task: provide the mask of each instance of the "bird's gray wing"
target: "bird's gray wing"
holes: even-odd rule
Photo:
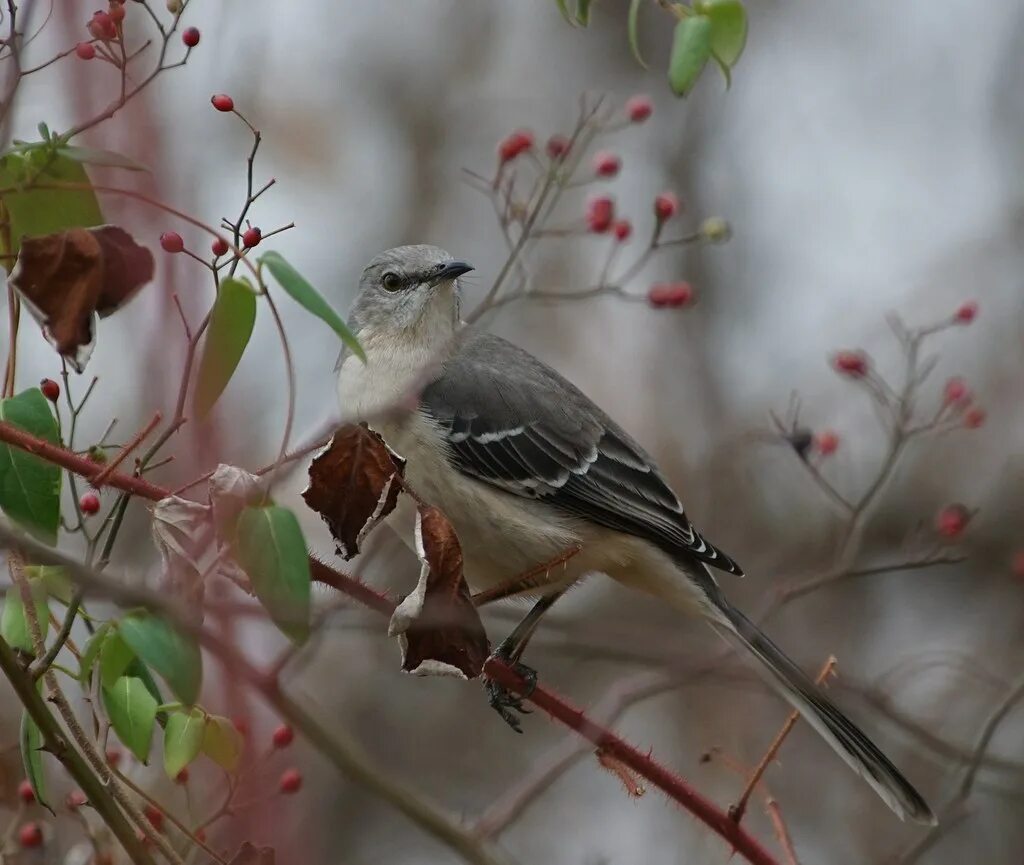
[[[672,555],[688,554],[718,569],[739,575],[743,572],[733,560],[705,540],[687,519],[682,506],[644,450],[571,383],[527,352],[496,336],[481,334],[470,337],[444,366],[440,376],[421,393],[421,409],[438,423],[449,444],[452,462],[459,471],[519,496],[540,500],[566,513],[611,528],[648,539]]]

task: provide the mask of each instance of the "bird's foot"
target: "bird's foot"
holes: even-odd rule
[[[524,705],[523,699],[531,694],[537,685],[537,671],[504,655],[499,648],[493,657],[512,668],[526,683],[525,693],[521,696],[513,693],[490,677],[485,680],[485,687],[490,705],[516,733],[523,733],[519,717],[513,713],[530,714],[531,710]]]

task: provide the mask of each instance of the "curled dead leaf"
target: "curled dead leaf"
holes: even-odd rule
[[[200,617],[204,593],[202,560],[213,536],[211,507],[175,496],[170,496],[159,501],[153,509],[151,526],[154,542],[160,554],[162,565],[160,589],[185,602],[187,608]]]
[[[450,675],[462,678],[477,678],[490,652],[489,642],[463,575],[463,558],[460,544],[453,527],[441,511],[434,507],[422,506],[417,511],[416,546],[422,565],[418,585],[396,608],[389,626],[389,635],[400,637],[403,654],[402,669],[420,675]]]
[[[154,260],[150,251],[136,243],[128,232],[118,226],[106,225],[93,228],[74,228],[55,234],[22,238],[19,253],[9,281],[43,329],[44,336],[79,373],[83,370],[91,354],[95,338],[95,318],[108,316],[126,303],[154,276]]]
[[[376,432],[361,424],[341,426],[329,444],[312,462],[309,470],[310,484],[302,494],[307,505],[324,519],[338,545],[337,551],[346,561],[356,555],[367,534],[395,509],[400,491],[405,460],[389,448]]]

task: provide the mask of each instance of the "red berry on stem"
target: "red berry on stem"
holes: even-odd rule
[[[88,515],[92,515],[98,512],[100,508],[100,500],[97,494],[93,492],[86,492],[80,497],[79,506],[83,513]]]
[[[159,241],[163,250],[169,253],[181,253],[184,249],[184,241],[180,234],[173,232],[165,232],[160,235]]]
[[[987,417],[986,412],[982,409],[976,407],[967,412],[964,417],[964,425],[968,428],[975,429],[981,427],[984,423]]]
[[[868,371],[868,358],[864,352],[857,350],[844,350],[837,353],[832,360],[833,367],[842,374],[855,378],[860,378],[866,375]]]
[[[654,308],[673,307],[681,307],[692,301],[694,297],[693,287],[690,283],[683,281],[678,282],[660,283],[653,284],[647,293],[648,301]]]
[[[150,803],[147,803],[143,810],[144,816],[157,831],[161,831],[163,826],[164,816],[163,812]]]
[[[199,29],[195,27],[190,27],[182,32],[182,40],[185,45],[190,48],[194,47],[199,44],[201,36]]]
[[[521,129],[514,132],[501,141],[498,149],[499,163],[503,164],[516,158],[533,147],[534,143],[534,136],[531,130]]]
[[[971,517],[967,508],[960,504],[953,504],[942,509],[937,517],[936,526],[938,533],[948,538],[958,537],[963,531]]]
[[[213,254],[219,257],[228,253],[230,247],[228,243],[225,239],[218,237],[212,242],[211,247]]]
[[[86,804],[87,800],[85,794],[80,790],[76,789],[69,792],[65,800],[67,807],[71,810],[76,810]]]
[[[234,105],[232,97],[226,94],[216,94],[211,97],[211,103],[216,110],[223,112],[229,112],[234,109]]]
[[[108,764],[113,767],[116,767],[120,765],[122,754],[118,749],[110,748],[106,752],[105,756]]]
[[[616,239],[621,242],[625,241],[632,235],[632,224],[627,220],[621,219],[616,221],[613,226],[613,232]]]
[[[294,739],[294,732],[291,726],[284,724],[274,730],[272,736],[273,745],[277,748],[284,748],[290,745]]]
[[[560,134],[554,134],[548,140],[546,144],[546,154],[553,160],[562,160],[567,154],[570,147],[570,141],[568,137]]]
[[[255,226],[249,228],[243,233],[242,238],[243,245],[247,248],[255,247],[259,244],[262,238],[261,229]]]
[[[620,157],[613,153],[606,151],[600,151],[593,157],[593,166],[595,174],[599,176],[608,178],[616,176],[619,172],[621,168],[621,161]]]
[[[587,202],[586,219],[588,230],[594,233],[604,233],[608,231],[614,219],[614,202],[609,196],[599,196],[591,199]]]
[[[27,849],[37,848],[41,846],[43,842],[43,834],[39,825],[33,821],[25,824],[19,828],[18,835],[18,840],[21,847]]]
[[[114,39],[118,36],[115,24],[108,12],[96,11],[87,25],[88,32],[95,38],[106,41]]]
[[[26,778],[19,783],[17,790],[17,795],[24,803],[29,804],[35,801],[35,794],[31,782]]]
[[[823,456],[828,456],[836,452],[840,440],[838,434],[831,430],[827,430],[817,434],[814,438],[814,444],[819,453]]]
[[[78,58],[85,60],[91,60],[97,55],[94,46],[88,42],[81,42],[76,45],[75,52]]]
[[[964,380],[958,377],[948,379],[944,388],[944,399],[947,404],[965,404],[970,401],[970,392]]]
[[[120,23],[125,17],[126,11],[123,5],[114,2],[109,5],[108,13],[109,17],[116,23]]]
[[[625,106],[627,115],[632,123],[641,123],[647,120],[653,114],[653,104],[651,98],[645,94],[637,94],[627,100]]]
[[[673,217],[679,210],[679,199],[673,192],[664,192],[656,196],[654,204],[654,210],[656,218],[659,222],[663,222]]]
[[[966,302],[959,307],[954,315],[954,319],[957,323],[964,324],[969,324],[976,318],[978,311],[978,305],[974,302]]]
[[[303,779],[301,773],[296,769],[287,769],[281,776],[279,784],[279,788],[282,793],[291,794],[296,792],[301,788]]]
[[[56,402],[60,395],[60,385],[55,381],[45,377],[40,383],[40,390],[46,398],[52,402]]]

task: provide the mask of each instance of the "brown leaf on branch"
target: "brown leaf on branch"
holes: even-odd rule
[[[451,675],[463,678],[477,678],[490,652],[490,646],[464,577],[461,547],[452,525],[439,509],[422,505],[417,512],[416,537],[417,551],[422,563],[420,578],[416,587],[395,610],[389,626],[389,635],[399,635],[403,652],[403,670],[420,675]]]
[[[95,318],[108,316],[126,303],[154,276],[154,260],[150,251],[136,243],[129,233],[117,226],[108,225],[94,228],[76,228],[50,235],[22,238],[19,255],[9,280],[42,328],[45,337],[79,373],[83,370],[91,354],[95,338]]]
[[[338,429],[328,446],[312,462],[309,470],[310,484],[302,494],[307,505],[322,516],[338,544],[337,553],[347,561],[358,553],[360,546],[368,533],[394,510],[400,490],[405,460],[389,448],[378,434],[364,425],[345,425]]]

